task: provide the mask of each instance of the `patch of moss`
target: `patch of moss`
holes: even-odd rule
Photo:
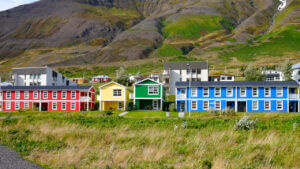
[[[179,49],[176,47],[169,44],[166,44],[164,45],[157,50],[156,53],[157,55],[163,57],[178,56],[183,54],[183,52]]]
[[[107,40],[103,38],[98,38],[90,40],[88,44],[91,46],[104,46],[106,44]]]

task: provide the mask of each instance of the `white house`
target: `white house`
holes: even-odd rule
[[[12,71],[12,78],[14,82],[14,86],[74,86],[78,85],[73,81],[69,80],[63,75],[57,72],[46,66],[44,67],[29,67],[13,68]]]
[[[222,75],[213,76],[209,76],[209,81],[235,81],[235,76],[234,75],[224,74],[220,74]]]
[[[292,74],[292,79],[298,82],[299,84],[300,82],[300,63],[298,63],[292,66],[293,71]]]
[[[184,62],[165,62],[164,65],[164,71],[162,75],[161,76],[161,82],[166,86],[166,90],[169,94],[174,95],[176,90],[175,83],[175,82],[190,81],[208,81],[208,73],[209,75],[208,66],[208,62],[206,61],[186,61]]]
[[[266,81],[284,81],[283,73],[281,71],[273,70],[266,70],[261,73],[264,74],[266,77]]]

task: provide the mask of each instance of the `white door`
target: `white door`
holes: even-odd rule
[[[158,110],[158,100],[153,100],[153,110]]]

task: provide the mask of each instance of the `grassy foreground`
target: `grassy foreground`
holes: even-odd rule
[[[38,163],[48,168],[165,168],[271,168],[298,168],[300,164],[299,140],[300,136],[299,128],[300,114],[254,114],[252,118],[258,118],[257,128],[249,131],[234,130],[235,120],[242,118],[243,114],[231,117],[225,116],[213,116],[209,114],[193,114],[192,118],[178,119],[175,113],[171,113],[171,117],[166,118],[163,112],[145,112],[130,112],[124,117],[116,117],[117,111],[114,116],[107,117],[98,112],[78,113],[41,113],[33,112],[25,114],[24,118],[18,119],[6,119],[0,120],[0,143],[18,151],[24,158]],[[187,122],[187,127],[184,129],[180,127],[183,122]],[[297,129],[293,131],[293,125],[296,121],[298,124]],[[13,113],[12,116],[19,116],[19,113]],[[177,130],[173,130],[175,125],[179,126]],[[4,116],[8,113],[0,113],[0,116]],[[146,115],[151,113],[151,116]]]

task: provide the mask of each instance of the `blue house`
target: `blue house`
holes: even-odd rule
[[[237,112],[299,112],[300,104],[299,84],[294,81],[239,81],[217,82],[209,81],[207,82],[194,81],[190,82],[176,82],[176,103],[178,112],[207,112],[210,108],[219,111],[229,109],[233,109]]]

